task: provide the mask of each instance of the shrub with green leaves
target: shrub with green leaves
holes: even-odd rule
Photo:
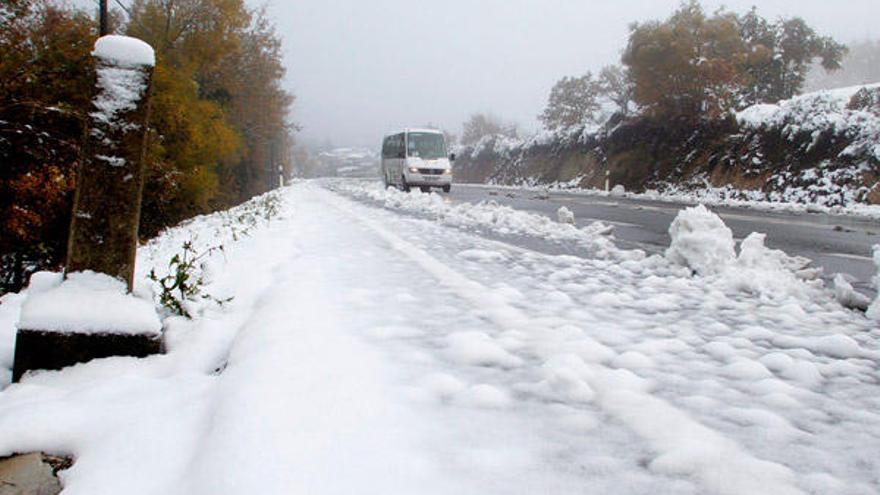
[[[159,299],[160,304],[173,314],[192,318],[189,307],[189,303],[200,300],[207,300],[220,305],[230,302],[233,298],[220,299],[204,292],[205,279],[202,261],[215,252],[225,250],[222,245],[213,246],[202,252],[197,252],[191,239],[183,244],[181,253],[175,254],[169,262],[167,275],[161,277],[156,274],[155,269],[150,270],[148,278],[159,285],[160,290]]]

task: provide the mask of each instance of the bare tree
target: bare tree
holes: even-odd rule
[[[616,111],[625,117],[629,114],[630,107],[633,100],[633,86],[622,67],[615,65],[607,65],[600,72],[598,80],[601,95],[616,106]]]
[[[595,79],[592,73],[588,72],[581,77],[564,77],[555,84],[550,93],[547,106],[539,118],[547,128],[552,130],[569,127],[586,123],[597,123],[600,118],[601,105],[598,98],[601,90],[599,81]]]
[[[461,145],[469,145],[474,144],[485,136],[492,135],[502,135],[510,137],[517,137],[519,133],[518,127],[514,124],[510,123],[505,123],[493,115],[485,113],[474,113],[463,125],[463,131],[460,139]]]

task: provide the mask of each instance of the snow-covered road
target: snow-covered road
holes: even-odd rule
[[[205,308],[194,321],[168,320],[170,353],[145,360],[115,358],[33,376],[0,392],[0,455],[37,450],[74,455],[77,463],[63,475],[67,494],[242,494],[461,493],[874,494],[880,487],[880,391],[877,323],[840,306],[826,289],[804,283],[754,257],[721,274],[697,276],[663,258],[618,250],[599,233],[544,222],[514,211],[444,206],[437,195],[389,196],[385,209],[368,206],[312,182],[288,187],[282,219],[231,246],[213,271],[212,292],[236,297],[227,308]],[[596,257],[548,256],[474,234],[492,228],[572,239]],[[169,233],[140,252],[141,272],[161,263],[179,240],[195,230],[209,236],[216,226],[209,216]],[[6,338],[19,296],[12,295],[0,307],[0,337]],[[436,206],[443,216],[416,218],[399,212]]]

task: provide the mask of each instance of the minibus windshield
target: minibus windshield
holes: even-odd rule
[[[425,159],[435,159],[445,157],[446,153],[444,135],[437,133],[409,133],[407,137],[407,155],[411,157],[417,157]]]

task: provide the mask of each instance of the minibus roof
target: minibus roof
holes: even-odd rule
[[[391,132],[386,134],[386,138],[388,136],[404,133],[412,133],[416,132],[421,133],[428,133],[443,134],[443,131],[438,129],[416,128],[406,128]]]

